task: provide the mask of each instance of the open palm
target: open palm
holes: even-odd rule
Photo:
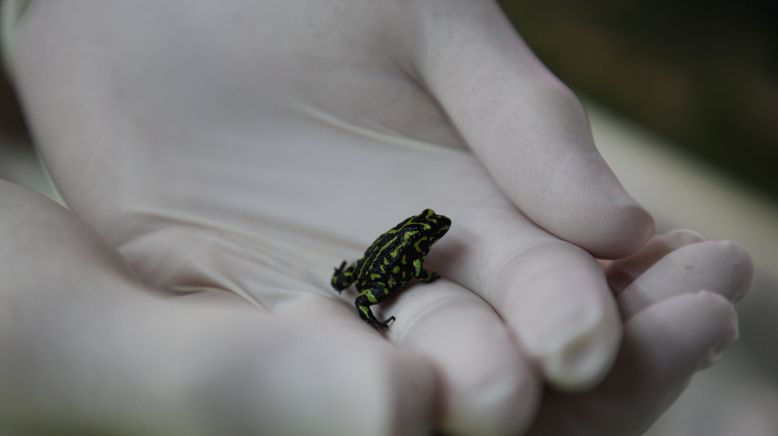
[[[2,187],[10,199],[72,230],[64,233],[17,213],[32,231],[17,243],[62,241],[44,254],[52,264],[67,264],[38,275],[36,286],[72,289],[77,296],[56,306],[60,315],[75,301],[80,320],[50,336],[69,365],[35,374],[59,392],[41,406],[37,397],[20,389],[31,410],[57,412],[57,397],[77,405],[68,425],[109,429],[112,424],[148,434],[212,434],[231,431],[237,434],[422,434],[437,425],[456,434],[574,433],[625,434],[639,431],[661,413],[711,351],[723,347],[736,333],[731,300],[746,290],[751,276],[748,255],[729,243],[706,242],[686,231],[655,239],[632,257],[612,264],[608,273],[614,290],[626,289],[615,298],[597,258],[616,258],[632,254],[654,233],[651,218],[626,194],[594,148],[581,104],[527,51],[494,4],[468,1],[374,2],[165,2],[32,4],[18,30],[16,69],[18,83],[43,157],[73,215],[14,187]],[[397,319],[382,337],[355,314],[352,292],[339,296],[328,286],[332,269],[344,259],[356,260],[372,240],[399,220],[429,207],[453,219],[452,231],[434,246],[424,265],[445,278],[428,285],[417,284],[376,310]],[[559,393],[588,389],[608,375],[604,383],[585,395]],[[46,347],[28,352],[40,360],[53,351]],[[35,332],[45,327],[30,324],[15,330]],[[56,329],[58,316],[48,315],[48,329]],[[105,373],[120,374],[109,383],[98,379]],[[88,332],[107,325],[97,337]],[[544,382],[553,390],[540,395]]]

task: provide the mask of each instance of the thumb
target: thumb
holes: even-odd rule
[[[423,3],[413,60],[421,79],[447,112],[458,130],[504,192],[524,214],[546,230],[603,258],[623,257],[637,250],[654,231],[653,218],[629,196],[595,148],[585,111],[572,92],[546,69],[517,35],[497,5],[492,1],[438,0]]]

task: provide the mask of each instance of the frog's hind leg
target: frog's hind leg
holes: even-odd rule
[[[334,268],[334,272],[331,280],[331,284],[334,289],[339,292],[349,287],[355,280],[356,263],[352,263],[346,268],[347,261],[343,261],[338,268]]]
[[[376,289],[366,289],[359,294],[355,301],[355,305],[362,319],[369,323],[370,325],[379,330],[386,329],[391,322],[395,320],[394,315],[383,321],[379,321],[375,316],[370,308],[371,305],[378,303],[378,302],[384,294],[382,290]]]

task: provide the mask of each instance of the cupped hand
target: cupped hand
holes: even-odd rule
[[[731,306],[711,293],[695,294],[719,264],[700,253],[699,277],[681,286],[654,268],[630,269],[664,300],[644,302],[632,285],[615,300],[596,257],[615,258],[634,253],[653,232],[653,220],[626,193],[594,149],[583,109],[571,93],[538,63],[492,3],[464,1],[236,2],[31,3],[18,27],[14,66],[18,87],[45,163],[73,214],[11,187],[3,195],[20,202],[2,230],[30,227],[23,236],[7,235],[16,245],[34,244],[45,261],[28,254],[13,271],[40,270],[22,299],[29,322],[12,324],[13,337],[42,337],[28,348],[25,340],[10,341],[36,361],[58,355],[67,365],[42,366],[36,375],[56,393],[46,400],[18,386],[20,423],[31,409],[56,417],[62,401],[72,404],[68,424],[106,428],[119,423],[149,434],[208,434],[208,429],[228,429],[238,434],[421,434],[438,425],[457,434],[509,434],[556,424],[555,415],[586,426],[609,425],[594,411],[583,418],[565,394],[539,395],[543,382],[566,392],[589,388],[605,376],[617,354],[623,333],[619,309],[631,310],[617,364],[602,386],[630,365],[629,343],[648,354],[639,360],[669,362],[678,377],[667,382],[673,389],[696,368],[690,362],[731,335]],[[452,231],[432,249],[425,265],[445,278],[429,285],[414,285],[383,306],[383,315],[397,317],[384,337],[357,318],[350,293],[339,297],[329,286],[330,273],[344,259],[355,260],[375,237],[401,219],[429,206],[453,219]],[[648,334],[664,313],[673,320],[698,307],[714,331],[694,330],[672,351],[657,349]],[[598,405],[638,391],[635,419],[649,422],[666,405],[668,396],[626,388],[600,396]],[[751,273],[744,268],[726,276],[739,284]],[[666,337],[685,327],[664,322]]]

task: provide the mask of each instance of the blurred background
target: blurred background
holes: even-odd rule
[[[697,230],[709,238],[735,240],[750,250],[757,268],[754,286],[748,297],[738,304],[741,338],[717,365],[698,374],[682,397],[646,434],[650,436],[733,436],[778,436],[778,2],[766,0],[687,2],[670,1],[558,0],[534,2],[502,0],[503,8],[528,44],[554,73],[575,90],[587,106],[598,148],[631,193],[657,217],[660,231],[683,226]]]
[[[583,95],[602,103],[672,141],[682,150],[732,176],[740,179],[773,199],[778,199],[778,180],[775,169],[778,158],[778,11],[778,2],[763,0],[730,1],[714,0],[702,4],[667,0],[643,1],[594,1],[553,0],[542,2],[502,1],[502,5],[524,38],[546,64],[566,83]]]
[[[765,0],[731,1],[717,0],[701,3],[668,1],[556,0],[533,2],[503,0],[501,4],[524,38],[548,67],[577,92],[587,106],[598,147],[630,192],[658,218],[659,231],[680,227],[693,228],[709,238],[735,240],[751,250],[757,269],[753,292],[739,306],[741,337],[719,364],[698,374],[676,404],[646,434],[650,436],[729,435],[778,436],[778,199],[778,3]],[[57,197],[35,157],[25,125],[6,77],[0,77],[0,176]]]

